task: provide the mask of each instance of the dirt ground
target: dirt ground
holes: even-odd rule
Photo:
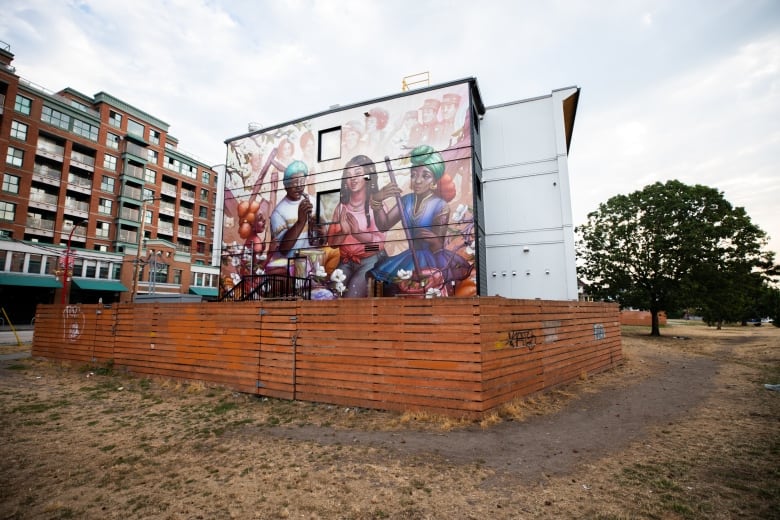
[[[0,361],[0,518],[155,518],[166,519],[271,518],[478,518],[623,518],[780,519],[780,393],[763,387],[765,383],[780,383],[780,329],[772,327],[730,327],[719,331],[699,324],[681,322],[662,329],[662,338],[649,338],[646,329],[624,327],[625,364],[613,372],[593,375],[537,399],[514,402],[477,424],[442,418],[258,398],[197,384],[134,377],[106,367],[81,367],[30,359]],[[0,354],[19,349],[1,347]]]

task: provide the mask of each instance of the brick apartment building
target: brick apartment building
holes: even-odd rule
[[[177,149],[178,140],[168,133],[169,124],[103,91],[91,97],[69,88],[53,93],[19,77],[12,63],[14,57],[8,45],[0,41],[0,152],[5,158],[0,175],[0,304],[15,323],[29,322],[38,303],[106,303],[131,301],[135,296],[195,294],[209,299],[217,295],[218,275],[217,256],[213,254],[214,228],[218,175],[216,169]]]

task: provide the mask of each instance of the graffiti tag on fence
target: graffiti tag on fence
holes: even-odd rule
[[[84,330],[85,322],[85,317],[79,305],[67,305],[63,311],[63,338],[65,341],[74,342],[78,340]]]
[[[603,324],[594,324],[593,327],[594,340],[602,340],[606,338],[605,328],[604,328]]]
[[[508,331],[508,344],[513,348],[527,348],[532,351],[536,344],[534,335],[532,330],[517,330],[517,331]]]

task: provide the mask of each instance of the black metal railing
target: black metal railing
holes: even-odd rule
[[[299,278],[281,275],[248,275],[243,277],[241,281],[220,297],[219,301],[250,301],[268,299],[295,299],[299,298],[307,300],[311,299],[312,280],[308,278]]]

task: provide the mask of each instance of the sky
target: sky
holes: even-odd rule
[[[753,221],[771,236],[769,248],[780,256],[780,0],[547,0],[390,0],[133,0],[0,0],[0,39],[10,45],[18,76],[54,92],[70,87],[86,95],[108,93],[168,123],[181,149],[212,165],[225,163],[226,139],[246,133],[250,121],[268,127],[323,111],[336,104],[345,105],[399,93],[403,77],[429,71],[432,85],[476,76],[486,106],[546,95],[555,89],[573,86],[582,88],[568,162],[574,226],[584,223],[589,213],[616,194],[628,194],[656,181],[678,180],[717,188],[735,206],[743,206]]]

